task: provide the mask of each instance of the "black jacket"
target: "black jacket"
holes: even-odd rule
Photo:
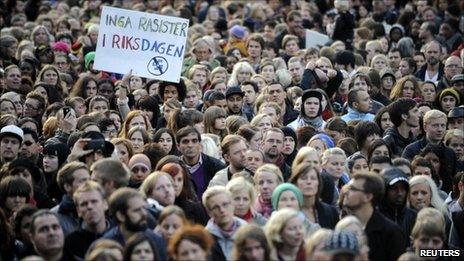
[[[192,221],[193,223],[200,224],[204,226],[206,225],[209,219],[209,216],[208,216],[204,207],[201,203],[186,199],[182,199],[176,198],[175,205],[176,205],[183,209],[188,220]]]
[[[214,158],[202,153],[201,156],[203,161],[203,165],[205,176],[205,184],[209,184],[209,183],[214,176],[218,171],[223,169],[227,166],[218,159]]]
[[[415,76],[421,80],[422,81],[424,81],[425,77],[425,75],[427,67],[427,63],[426,63],[416,72]],[[441,63],[440,63],[438,71],[438,78],[436,79],[440,80],[442,79],[444,72],[444,65]]]
[[[339,220],[339,213],[337,209],[333,206],[320,201],[316,201],[315,208],[316,208],[317,216],[319,224],[322,228],[334,229],[336,224]]]
[[[302,78],[300,85],[300,86],[303,90],[312,89],[321,89],[325,91],[328,97],[332,97],[337,91],[339,87],[343,81],[343,74],[338,70],[336,70],[337,74],[336,76],[332,78],[326,83],[321,83],[315,71],[309,69],[305,69]]]
[[[74,258],[74,260],[84,260],[85,255],[88,249],[93,242],[101,238],[106,231],[101,234],[94,233],[85,229],[81,226],[79,229],[66,236],[64,250],[68,255]],[[110,228],[109,224],[107,228]]]
[[[404,234],[404,239],[406,243],[406,246],[409,246],[410,244],[409,236],[411,233],[417,217],[417,212],[405,206],[401,209],[397,209],[389,207],[384,203],[379,209],[381,213],[395,223],[400,227]]]
[[[403,241],[405,237],[399,226],[381,214],[378,210],[374,210],[374,211],[366,226],[365,230],[368,240],[368,245],[370,249],[369,254],[369,259],[378,261],[383,260],[388,261],[393,260],[397,260],[399,256],[405,252],[406,248],[406,242]]]
[[[386,130],[383,139],[387,144],[391,151],[393,156],[397,157],[401,157],[401,155],[403,151],[406,147],[407,146],[413,142],[414,140],[413,134],[411,132],[408,138],[404,138],[404,137],[400,135],[396,127],[391,127]]]

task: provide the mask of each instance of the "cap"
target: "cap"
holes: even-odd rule
[[[244,95],[243,91],[238,87],[229,87],[226,91],[226,98],[229,98],[230,96],[238,94],[239,95],[243,97]]]
[[[22,129],[18,127],[15,125],[7,125],[0,130],[0,140],[4,138],[3,137],[8,136],[12,136],[17,137],[21,144],[22,143],[24,134]]]
[[[449,119],[454,118],[459,118],[464,117],[464,108],[463,106],[459,106],[454,108],[449,111],[448,116]]]
[[[453,76],[451,80],[451,83],[454,84],[455,82],[464,81],[464,74],[458,74],[454,76]]]
[[[332,254],[346,254],[357,255],[359,252],[359,247],[357,237],[352,232],[344,230],[345,231],[336,231],[331,235],[327,238],[326,243],[324,250]]]
[[[52,46],[52,50],[56,51],[60,51],[66,53],[67,55],[70,51],[70,49],[69,47],[66,43],[62,41],[57,41],[59,42],[55,42]]]
[[[245,35],[245,30],[242,26],[238,25],[233,26],[230,30],[230,34],[239,39],[243,39]]]
[[[380,175],[384,177],[385,182],[386,186],[392,186],[396,184],[398,182],[403,182],[407,184],[409,187],[408,179],[405,173],[400,169],[396,167],[390,167],[383,170],[382,170]]]
[[[388,68],[385,68],[381,70],[380,73],[380,78],[382,79],[387,76],[392,76],[394,80],[395,78],[395,76],[392,70]]]

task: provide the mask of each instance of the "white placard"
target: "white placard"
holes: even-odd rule
[[[104,6],[102,11],[95,58],[94,65],[94,69],[122,74],[126,74],[132,69],[133,74],[138,76],[172,82],[179,82],[186,45],[189,21],[186,19],[128,10]]]
[[[306,48],[316,47],[320,48],[320,47],[325,45],[326,43],[330,41],[330,39],[327,35],[320,33],[316,31],[307,29],[306,32],[306,43],[305,41]]]

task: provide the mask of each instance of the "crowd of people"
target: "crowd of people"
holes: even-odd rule
[[[58,1],[4,0],[0,5],[0,260],[377,260],[462,260],[464,251],[464,2],[457,0],[323,0],[307,1],[285,0],[228,1],[170,0],[70,0]],[[139,77],[130,71],[123,74],[96,70],[94,64],[101,10],[103,5],[188,19],[190,23],[180,81],[176,83]],[[313,46],[307,29],[328,36],[329,42]]]

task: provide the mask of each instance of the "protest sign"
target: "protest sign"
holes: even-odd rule
[[[306,32],[306,48],[316,47],[320,48],[318,47],[324,46],[328,41],[329,43],[330,39],[327,35],[320,33],[316,31],[307,29]]]
[[[134,75],[154,79],[172,82],[179,82],[186,44],[189,21],[186,19],[128,10],[104,6],[102,11],[94,65],[94,69],[122,74],[126,74],[132,69]]]

